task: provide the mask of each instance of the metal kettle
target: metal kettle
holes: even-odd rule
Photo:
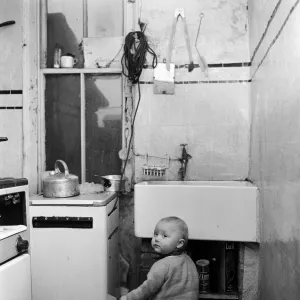
[[[47,198],[63,198],[75,196],[79,195],[79,181],[78,176],[70,174],[66,163],[60,159],[55,162],[55,171],[50,172],[48,176],[43,180],[43,196]],[[58,163],[62,164],[64,168],[64,173],[61,172],[58,166]]]

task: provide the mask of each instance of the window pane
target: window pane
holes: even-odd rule
[[[82,50],[79,46],[82,40],[83,34],[83,0],[47,0],[47,20],[47,68],[53,68],[53,59],[55,44],[58,43],[62,46],[62,54],[71,53],[75,55],[78,60],[75,68],[82,68],[84,62]]]
[[[122,146],[122,120],[121,116],[122,108],[122,90],[121,75],[114,76],[110,75],[92,75],[86,75],[86,158],[86,181],[91,182],[100,183],[100,175],[106,175],[121,174],[121,161],[118,154]]]
[[[55,161],[59,159],[65,161],[68,166],[70,173],[77,175],[81,179],[81,140],[80,101],[80,75],[47,75],[46,78],[45,103],[45,121],[46,131],[45,135],[46,163],[46,170],[53,170],[54,168]]]

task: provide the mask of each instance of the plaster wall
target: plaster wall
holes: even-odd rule
[[[0,137],[7,137],[8,141],[0,143],[0,177],[22,177],[23,148],[23,134],[22,129],[23,107],[23,87],[22,67],[22,38],[23,40],[22,31],[23,27],[22,0],[2,0],[0,4],[0,23],[8,21],[15,21],[15,24],[0,28],[0,117]]]
[[[153,71],[151,67],[144,69],[140,80],[141,98],[135,126],[135,181],[152,179],[143,175],[141,165],[147,163],[152,165],[166,163],[165,158],[171,157],[170,167],[164,179],[173,180],[178,178],[178,171],[180,164],[177,159],[181,154],[180,144],[184,143],[188,144],[188,151],[193,157],[189,162],[186,176],[186,180],[237,180],[246,178],[248,174],[249,156],[249,137],[250,125],[249,102],[250,90],[249,75],[249,46],[247,1],[210,1],[188,0],[164,1],[155,0],[140,2],[140,17],[141,21],[148,24],[145,33],[160,62],[166,57],[172,23],[175,9],[179,7],[184,8],[191,42],[194,63],[198,64],[199,60],[195,44],[201,13],[205,14],[201,23],[197,46],[209,66],[207,78],[198,66],[190,74],[187,69],[188,57],[184,36],[182,20],[178,20],[172,59],[176,66],[175,75],[175,95],[158,95],[153,93]],[[152,57],[148,55],[148,65],[151,65]],[[136,102],[139,97],[136,92]]]
[[[300,145],[299,100],[300,89],[299,85],[300,75],[299,69],[300,49],[300,41],[298,37],[300,33],[300,9],[299,0],[275,1],[257,1],[251,0],[249,3],[252,68],[251,103],[252,119],[250,167],[250,178],[260,187],[261,236],[260,259],[259,300],[280,300],[284,299],[293,300],[299,299],[300,291],[299,283],[300,279],[299,249],[300,241],[299,225],[300,213],[299,194],[300,190],[299,177],[300,159],[298,154]]]

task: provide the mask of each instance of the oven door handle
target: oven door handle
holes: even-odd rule
[[[32,224],[33,228],[70,228],[89,229],[93,228],[93,218],[91,217],[68,217],[70,216],[62,217],[52,217],[41,216],[37,217],[33,217],[32,220]]]

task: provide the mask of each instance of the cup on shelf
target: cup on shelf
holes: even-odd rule
[[[78,61],[74,56],[70,55],[65,55],[61,56],[61,68],[73,68],[74,66]]]

